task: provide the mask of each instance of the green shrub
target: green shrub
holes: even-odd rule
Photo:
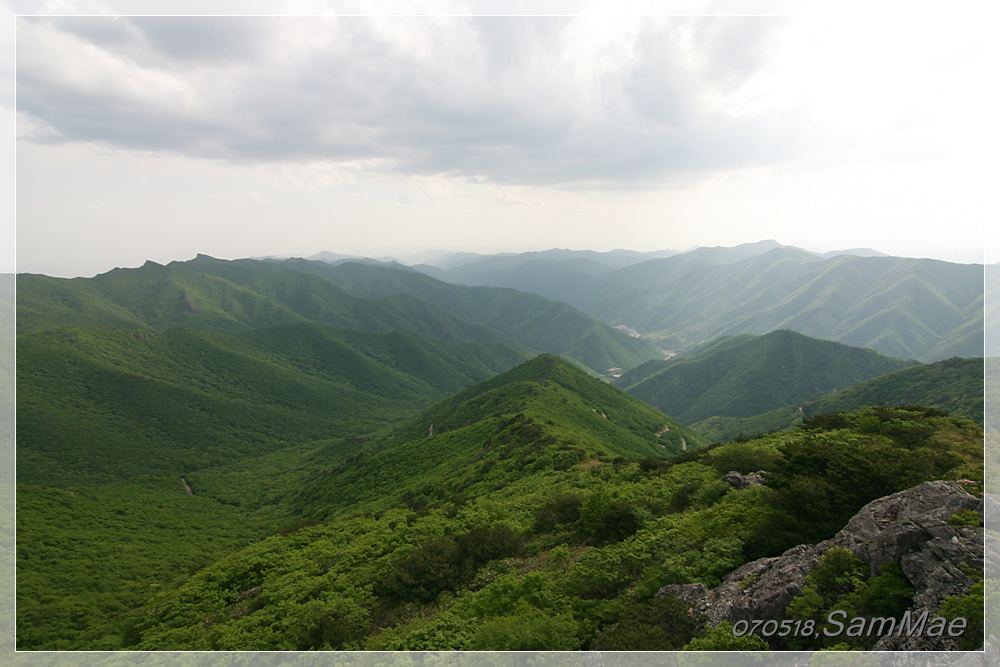
[[[517,555],[522,548],[520,539],[516,532],[507,526],[501,525],[496,527],[478,526],[456,537],[444,536],[429,540],[395,562],[384,582],[377,587],[380,594],[394,602],[407,602],[426,603],[432,601],[444,590],[454,590],[472,580],[479,566],[495,559]]]
[[[963,509],[954,513],[947,521],[948,525],[955,527],[960,526],[982,526],[982,521],[977,513],[970,509]]]
[[[694,638],[682,648],[686,651],[764,651],[769,650],[769,646],[763,638],[756,635],[748,634],[738,637],[734,635],[732,625],[726,621],[722,621],[718,625],[707,630],[704,636]]]
[[[580,518],[580,512],[583,501],[583,496],[576,494],[559,494],[550,498],[535,514],[534,531],[546,533],[553,531],[558,525],[574,525]]]
[[[594,650],[609,651],[672,651],[682,649],[693,637],[697,626],[696,620],[690,612],[690,604],[665,595],[663,598],[628,605],[615,621],[604,629],[592,640],[590,648]]]

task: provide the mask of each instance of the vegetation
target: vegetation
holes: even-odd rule
[[[162,265],[150,262],[137,269],[117,269],[92,278],[61,279],[24,273],[18,277],[17,304],[17,330],[19,334],[68,327],[104,326],[162,331],[183,327],[230,333],[308,322],[367,332],[411,330],[444,342],[504,343],[572,358],[596,374],[606,374],[611,367],[626,368],[661,355],[650,343],[630,337],[562,303],[508,289],[466,287],[444,283],[411,271],[359,264],[332,266],[323,262],[303,260],[277,262],[254,260],[224,261],[201,255],[193,260]]]
[[[194,260],[68,280],[26,275],[18,291],[17,648],[27,650],[676,650],[751,650],[765,648],[752,637],[735,638],[726,626],[708,627],[684,603],[659,593],[667,584],[714,584],[746,561],[831,536],[863,503],[929,479],[953,479],[982,492],[982,427],[930,406],[878,404],[809,416],[796,428],[715,446],[681,422],[592,376],[609,368],[634,366],[655,356],[650,347],[560,304],[509,290],[452,286],[410,271],[357,264],[334,266],[302,260],[224,262],[200,255]],[[810,578],[811,589],[789,612],[809,616],[841,605],[876,614],[907,602],[908,583],[887,567],[875,577],[834,552]],[[699,364],[764,338],[797,350],[798,336],[785,333],[706,346]],[[764,484],[739,491],[721,480],[731,471],[767,471]],[[944,613],[965,614],[979,599],[975,590],[948,602]],[[821,371],[805,342],[797,373]],[[885,359],[858,353],[857,368],[870,371]],[[729,382],[730,400],[738,404],[747,385]],[[959,512],[951,522],[968,525],[973,518]]]
[[[128,629],[119,620],[161,589],[176,587],[202,568],[260,539],[276,521],[264,513],[248,513],[205,497],[187,496],[180,477],[153,476],[102,487],[47,487],[27,485],[17,486],[18,574],[17,644],[19,649],[114,650],[129,642]]]
[[[145,650],[460,649],[670,649],[721,646],[725,638],[688,616],[686,607],[656,594],[665,584],[700,582],[711,586],[748,559],[778,553],[801,540],[828,538],[862,503],[929,478],[981,478],[980,427],[921,408],[869,409],[744,442],[678,452],[672,459],[656,439],[667,418],[556,357],[543,356],[469,389],[360,444],[349,457],[334,441],[290,447],[291,460],[275,469],[275,454],[197,473],[194,497],[183,494],[174,478],[171,501],[157,500],[166,514],[188,501],[189,521],[142,516],[142,527],[112,521],[131,521],[131,507],[115,504],[111,488],[28,489],[19,511],[26,554],[57,553],[69,578],[60,581],[69,611],[45,592],[54,571],[23,558],[19,640],[19,648],[121,648]],[[141,550],[122,549],[148,569],[104,568],[101,583],[80,574],[111,556],[92,548],[73,551],[68,541],[87,534],[85,520],[112,545],[133,530],[163,555],[147,559]],[[279,480],[267,502],[225,500],[226,478],[236,473],[245,482],[276,474]],[[738,491],[719,480],[723,471],[758,469],[773,471],[766,485]],[[199,557],[165,549],[163,540],[181,524],[207,527],[187,544]],[[217,534],[210,521],[243,527],[216,551],[195,549]],[[58,534],[53,523],[60,504],[80,514]],[[269,530],[273,534],[255,542],[251,534]],[[120,571],[142,586],[116,580]],[[896,589],[879,582],[873,590]],[[241,550],[232,542],[250,540]]]
[[[915,359],[927,363],[949,357],[983,357],[983,266],[894,257],[866,257],[843,255],[827,259],[791,247],[775,247],[767,251],[740,255],[729,249],[704,248],[670,257],[649,260],[609,273],[592,276],[580,274],[537,288],[539,294],[565,302],[602,321],[624,324],[664,341],[671,348],[690,348],[722,336],[747,333],[758,334],[785,328],[813,337],[876,350],[900,359]]]
[[[411,332],[364,334],[309,323],[236,334],[224,334],[184,329],[157,332],[119,329],[65,329],[23,335],[18,338],[18,469],[20,482],[92,484],[124,479],[140,474],[170,472],[178,475],[248,457],[257,456],[306,440],[356,436],[409,413],[433,400],[523,361],[520,349],[503,344],[444,344]]]
[[[984,360],[953,358],[935,363],[906,368],[871,379],[822,397],[787,406],[749,417],[714,416],[695,422],[691,426],[711,441],[725,442],[745,434],[763,433],[792,427],[813,416],[830,413],[854,411],[866,406],[882,404],[891,405],[914,404],[936,408],[954,416],[984,425],[984,393],[983,384]]]
[[[913,602],[914,590],[907,582],[898,565],[891,562],[884,564],[879,575],[873,577],[860,559],[847,549],[833,547],[823,553],[820,564],[807,576],[805,592],[792,600],[787,609],[788,618],[800,621],[813,621],[817,630],[817,636],[805,635],[787,638],[788,643],[797,650],[815,650],[821,648],[835,648],[839,650],[870,649],[880,637],[876,635],[834,632],[830,629],[841,630],[828,622],[830,614],[837,611],[842,612],[835,617],[854,620],[861,618],[900,618]],[[833,637],[828,637],[824,630],[830,631]]]
[[[662,362],[650,362],[622,377],[617,384],[644,401],[689,425],[709,417],[747,417],[819,397],[873,378],[917,363],[892,358],[874,351],[816,339],[788,330],[780,330],[761,336],[742,336],[715,342],[693,353]],[[654,365],[666,366],[632,384],[642,369],[651,370]]]

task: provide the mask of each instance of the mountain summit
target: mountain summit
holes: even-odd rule
[[[457,493],[476,496],[492,489],[511,487],[524,478],[598,466],[624,458],[667,457],[703,447],[708,443],[700,435],[633,397],[595,378],[554,355],[541,355],[515,368],[469,388],[423,411],[384,437],[372,440],[360,454],[330,470],[319,470],[290,497],[298,512],[311,516],[326,516],[340,508],[356,510],[368,504],[389,507],[413,496],[447,497]]]

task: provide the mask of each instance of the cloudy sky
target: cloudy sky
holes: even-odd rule
[[[492,252],[567,248],[657,250],[743,243],[768,238],[818,251],[868,246],[890,254],[983,262],[987,221],[995,212],[996,105],[991,83],[1000,54],[987,40],[988,21],[937,12],[852,11],[789,3],[615,5],[572,3],[572,16],[475,16],[517,3],[384,3],[385,16],[357,16],[358,4],[332,2],[240,3],[238,10],[307,16],[116,16],[141,4],[121,2],[7,2],[8,14],[39,12],[7,21],[16,38],[16,111],[6,104],[3,117],[16,124],[17,270],[71,276],[191,257],[308,256],[320,251],[404,258],[428,249]],[[232,14],[232,3],[200,2],[198,13]],[[146,12],[187,10],[183,3],[142,3]],[[567,3],[531,4],[532,11],[566,14]],[[732,7],[758,15],[733,16]]]

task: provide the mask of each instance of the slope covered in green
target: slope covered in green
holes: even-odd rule
[[[315,322],[374,333],[409,329],[446,342],[501,342],[519,344],[535,352],[548,352],[574,359],[596,373],[607,374],[609,368],[627,368],[661,355],[650,343],[629,336],[562,303],[508,289],[464,287],[446,284],[421,274],[388,267],[351,264],[336,266],[309,260],[268,261],[254,260],[225,261],[201,255],[192,260],[161,265],[149,262],[137,269],[116,269],[92,278],[61,279],[29,274],[18,276],[17,313],[19,334],[63,327],[100,326],[162,330],[178,327],[233,332],[304,322]]]
[[[183,329],[161,332],[121,329],[66,329],[21,335],[18,339],[18,481],[37,483],[99,483],[152,472],[182,473],[264,453],[305,440],[360,435],[470,384],[512,367],[525,358],[522,350],[509,344],[444,343],[407,331],[377,334],[343,330],[316,324],[303,324],[232,334]]]
[[[421,496],[427,502],[425,489],[434,489],[437,498],[458,496],[473,497],[536,473],[555,474],[578,466],[597,465],[619,458],[663,457],[695,449],[707,444],[699,435],[627,394],[589,376],[556,356],[542,355],[523,365],[463,391],[427,409],[368,446],[353,459],[330,470],[316,472],[315,477],[288,493],[292,506],[306,515],[323,516],[348,507],[354,512],[370,503],[382,508],[404,505]]]
[[[322,278],[264,262],[231,263],[201,256],[189,263],[174,262],[166,266],[148,262],[138,269],[118,269],[90,278],[61,279],[28,274],[18,276],[17,307],[18,334],[64,327],[100,326],[164,330],[179,327],[231,333],[305,322],[314,322],[374,333],[409,329],[446,342],[515,342],[503,334],[458,318],[430,304],[402,294],[373,299],[358,297]],[[198,269],[221,267],[229,269],[221,277]]]
[[[703,635],[686,603],[654,596],[664,584],[698,583],[710,586],[749,558],[777,554],[799,542],[828,538],[867,501],[931,478],[981,478],[981,429],[970,423],[912,409],[867,411],[841,416],[838,422],[690,453],[671,460],[596,457],[590,465],[534,465],[541,457],[561,451],[559,437],[546,440],[548,423],[514,419],[491,435],[504,436],[508,459],[521,459],[519,475],[509,468],[492,488],[487,479],[500,462],[462,460],[457,469],[448,465],[402,503],[372,500],[321,524],[272,536],[199,571],[176,588],[162,592],[120,621],[121,646],[144,650],[287,650],[302,649],[449,650],[678,650]],[[751,471],[768,469],[768,484],[739,491],[719,480],[727,470]],[[482,486],[460,489],[464,471],[476,464],[485,469]],[[363,485],[366,476],[341,474],[325,480],[329,487]],[[705,639],[717,648],[736,648],[714,633]],[[528,426],[539,429],[530,439],[517,437]],[[907,438],[919,430],[919,442]]]
[[[809,417],[825,413],[849,412],[871,405],[920,405],[944,411],[953,416],[984,425],[984,359],[952,359],[903,369],[883,375],[822,397],[748,417],[710,417],[694,423],[692,427],[712,442],[726,442],[743,434],[747,435],[794,427]]]
[[[574,359],[602,375],[612,368],[629,368],[647,360],[661,357],[662,353],[648,341],[631,337],[589,316],[566,304],[511,289],[486,287],[471,287],[445,283],[422,274],[395,268],[355,263],[347,263],[334,266],[302,260],[288,260],[285,264],[326,278],[354,293],[372,298],[397,293],[410,294],[468,320],[485,325],[507,334],[534,350]]]
[[[252,545],[274,530],[275,518],[263,513],[252,513],[207,497],[187,495],[179,476],[146,476],[112,486],[63,488],[18,484],[16,497],[18,542],[17,633],[18,649],[74,650],[85,646],[108,649],[121,645],[123,628],[114,620],[129,613],[163,588],[174,588],[196,572],[235,551]]]
[[[878,350],[899,358],[912,358],[928,362],[956,356],[983,357],[983,266],[896,257],[866,257],[847,255],[825,258],[796,248],[779,246],[741,256],[735,249],[701,249],[664,258],[653,259],[597,276],[578,274],[537,286],[537,293],[565,302],[609,324],[622,324],[659,339],[664,346],[683,350],[724,335],[744,333],[762,334],[782,327],[815,337]]]
[[[689,361],[685,355],[659,364],[666,366],[631,385],[620,385],[633,395],[688,424],[713,416],[746,417],[791,404],[796,404],[916,363],[892,358],[875,351],[812,338],[789,330],[780,330],[761,336],[743,336],[711,343],[694,353]],[[633,372],[637,374],[651,370],[648,364]],[[625,375],[619,382],[627,382],[636,375]]]
[[[696,450],[697,437],[669,418],[558,358],[542,356],[449,397],[372,437],[308,442],[185,475],[194,495],[186,495],[178,475],[161,475],[97,487],[65,482],[63,488],[22,487],[19,503],[19,649],[142,650],[471,649],[494,650],[676,650],[703,635],[682,603],[654,596],[663,585],[699,582],[710,586],[748,559],[777,554],[800,541],[825,539],[866,501],[929,479],[982,479],[980,427],[921,409],[869,409],[753,441]],[[768,485],[737,491],[719,479],[727,471],[769,470]],[[114,357],[154,353],[126,344],[113,345],[99,341]],[[314,325],[301,326],[304,342],[330,332]],[[267,345],[242,333],[235,338],[257,352]],[[308,366],[311,347],[304,345],[291,356]],[[233,336],[182,331],[211,341]],[[285,337],[261,331],[272,344]],[[684,437],[688,451],[670,441]]]

